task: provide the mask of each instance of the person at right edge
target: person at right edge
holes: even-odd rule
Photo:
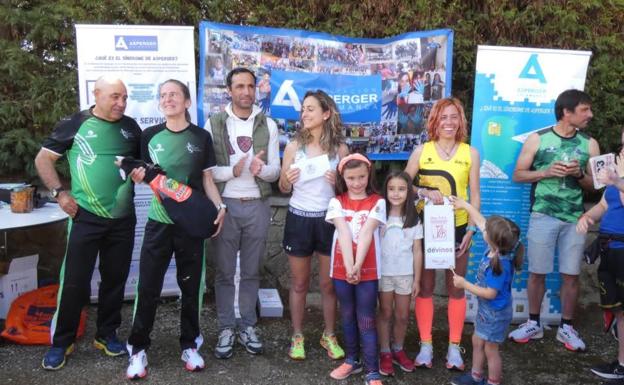
[[[580,217],[576,226],[577,232],[586,234],[590,227],[600,222],[597,241],[600,242],[600,261],[597,272],[600,297],[600,305],[605,313],[605,330],[611,329],[610,325],[615,319],[616,336],[624,336],[624,312],[622,311],[624,302],[624,288],[621,284],[624,279],[624,149],[620,146],[620,150],[616,153],[615,168],[606,167],[599,171],[597,177],[598,181],[606,185],[602,198],[597,204]],[[606,383],[610,385],[624,385],[624,338],[617,337],[618,343],[617,359],[610,362],[596,365],[591,368],[591,372],[602,378],[614,380]],[[622,133],[622,145],[624,145],[624,127]]]
[[[542,339],[544,330],[540,320],[540,312],[545,291],[545,276],[553,271],[555,247],[559,256],[559,270],[562,282],[560,291],[562,308],[561,321],[556,337],[569,351],[585,351],[586,345],[572,325],[579,288],[578,281],[586,235],[577,233],[575,228],[577,220],[584,212],[582,190],[593,191],[593,183],[588,159],[600,153],[598,142],[582,131],[593,117],[590,97],[582,91],[571,89],[563,92],[556,98],[555,107],[556,124],[549,129],[529,135],[521,150],[513,175],[513,182],[532,184],[531,195],[531,211],[527,235],[528,245],[528,263],[529,277],[527,285],[529,308],[529,319],[508,335],[509,339],[519,343],[526,343],[533,339]]]

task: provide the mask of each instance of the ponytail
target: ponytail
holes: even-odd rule
[[[490,264],[495,275],[501,275],[502,269],[500,259],[500,255],[510,255],[513,266],[515,270],[521,270],[522,263],[525,250],[521,240],[520,230],[516,223],[506,218],[494,215],[488,218],[486,224],[486,229],[488,237],[492,245],[496,246],[497,251],[496,255],[491,258]]]
[[[498,253],[497,253],[491,258],[490,259],[490,265],[495,276],[499,276],[502,272],[502,269],[500,261],[500,257]]]

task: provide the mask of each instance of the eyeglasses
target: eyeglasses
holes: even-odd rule
[[[161,93],[160,95],[160,99],[167,99],[165,98],[177,99],[183,96],[182,95],[182,94],[178,92],[169,92],[167,93]]]

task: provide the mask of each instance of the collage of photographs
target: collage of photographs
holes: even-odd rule
[[[405,153],[405,159],[415,146],[427,140],[425,124],[429,111],[435,101],[446,96],[447,56],[447,34],[424,37],[406,38],[385,44],[364,44],[291,36],[281,36],[253,33],[251,28],[249,33],[227,30],[210,29],[206,31],[203,82],[203,106],[204,122],[210,115],[222,111],[229,102],[224,76],[233,68],[243,66],[253,70],[257,78],[256,103],[267,115],[271,116],[271,74],[273,70],[348,75],[377,75],[381,78],[382,108],[380,121],[344,122],[344,133],[352,150],[375,154],[388,154]],[[298,129],[299,121],[276,119],[280,132],[280,143],[282,149]]]

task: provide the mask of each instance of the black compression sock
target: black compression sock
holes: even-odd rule
[[[529,317],[529,319],[536,322],[539,327],[540,325],[540,314],[531,314],[530,312]]]

